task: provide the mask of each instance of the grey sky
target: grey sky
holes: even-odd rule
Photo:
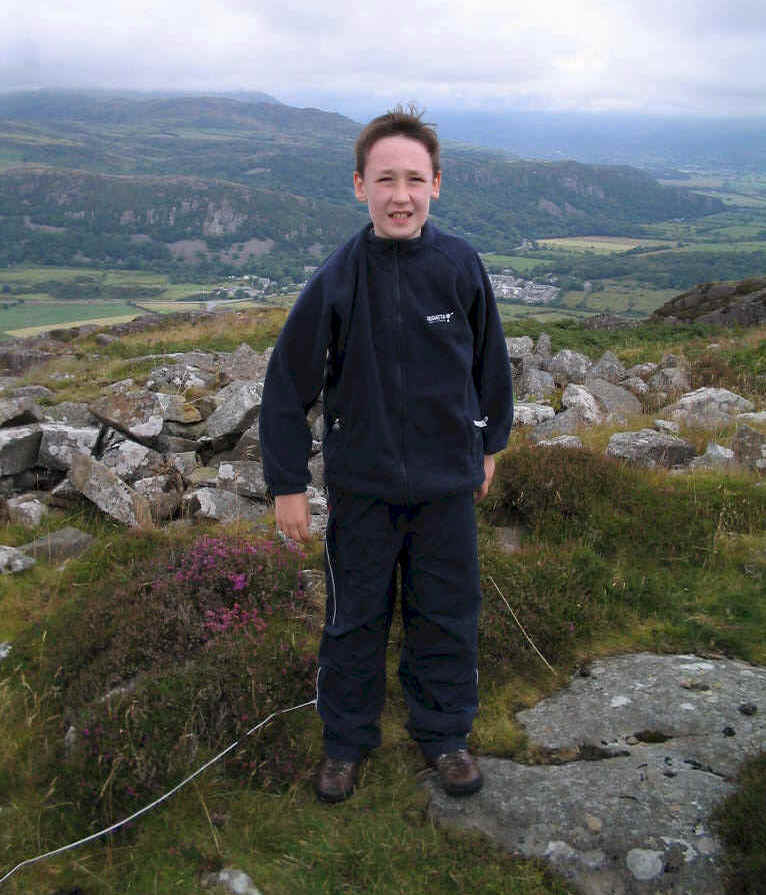
[[[346,0],[286,0],[282,2],[231,0],[203,4],[197,0],[68,0],[0,0],[0,90],[47,87],[115,87],[144,89],[263,90],[289,102],[308,104],[330,95],[373,105],[410,98],[429,105],[499,106],[554,109],[623,110],[724,115],[766,114],[766,5],[763,0],[559,0],[488,0],[475,6],[456,0],[390,0],[377,4]]]

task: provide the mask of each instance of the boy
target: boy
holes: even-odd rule
[[[327,603],[317,679],[317,708],[324,723],[325,754],[314,782],[320,800],[338,802],[352,794],[361,760],[381,742],[378,721],[385,694],[385,652],[395,599],[397,565],[401,570],[405,642],[398,671],[409,709],[408,729],[450,795],[477,792],[483,778],[465,743],[478,707],[477,630],[481,598],[473,501],[485,497],[494,473],[493,454],[505,447],[513,418],[509,359],[491,288],[476,252],[464,240],[442,233],[427,220],[430,200],[438,198],[441,182],[437,134],[414,113],[398,108],[368,123],[356,142],[355,195],[368,206],[371,223],[329,258],[306,285],[282,330],[269,363],[262,401],[260,428],[265,478],[275,498],[277,527],[299,542],[308,538],[307,463],[312,441],[305,414],[324,388],[324,459],[330,511],[325,546]]]

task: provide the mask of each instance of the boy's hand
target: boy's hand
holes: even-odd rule
[[[277,528],[287,537],[299,542],[306,542],[309,538],[310,511],[308,497],[305,492],[280,495],[275,497],[275,512]]]
[[[495,472],[495,461],[493,455],[484,455],[484,472],[485,476],[484,481],[479,489],[474,492],[474,496],[475,502],[479,502],[485,498],[492,482]]]

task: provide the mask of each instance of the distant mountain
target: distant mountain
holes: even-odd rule
[[[726,326],[741,325],[748,326],[763,323],[766,319],[766,278],[756,278],[733,283],[706,283],[675,297],[654,312],[651,319],[668,322],[672,321],[695,322]]]
[[[366,213],[352,195],[353,143],[361,125],[337,114],[248,97],[41,92],[0,95],[0,264],[49,258],[59,263],[85,257],[103,263],[138,263],[173,266],[201,263],[227,268],[269,256],[319,258],[363,223]],[[645,173],[626,167],[589,166],[572,162],[528,162],[491,151],[446,143],[443,149],[444,191],[433,211],[436,222],[467,237],[482,251],[508,251],[525,239],[588,233],[625,234],[648,222],[673,218],[694,218],[724,208],[718,200],[704,198],[683,189],[663,187]],[[195,242],[193,251],[174,244]],[[252,239],[256,252],[241,247]]]

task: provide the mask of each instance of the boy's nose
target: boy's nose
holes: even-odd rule
[[[400,180],[395,182],[393,195],[394,201],[402,202],[407,201],[409,197],[405,182]]]

